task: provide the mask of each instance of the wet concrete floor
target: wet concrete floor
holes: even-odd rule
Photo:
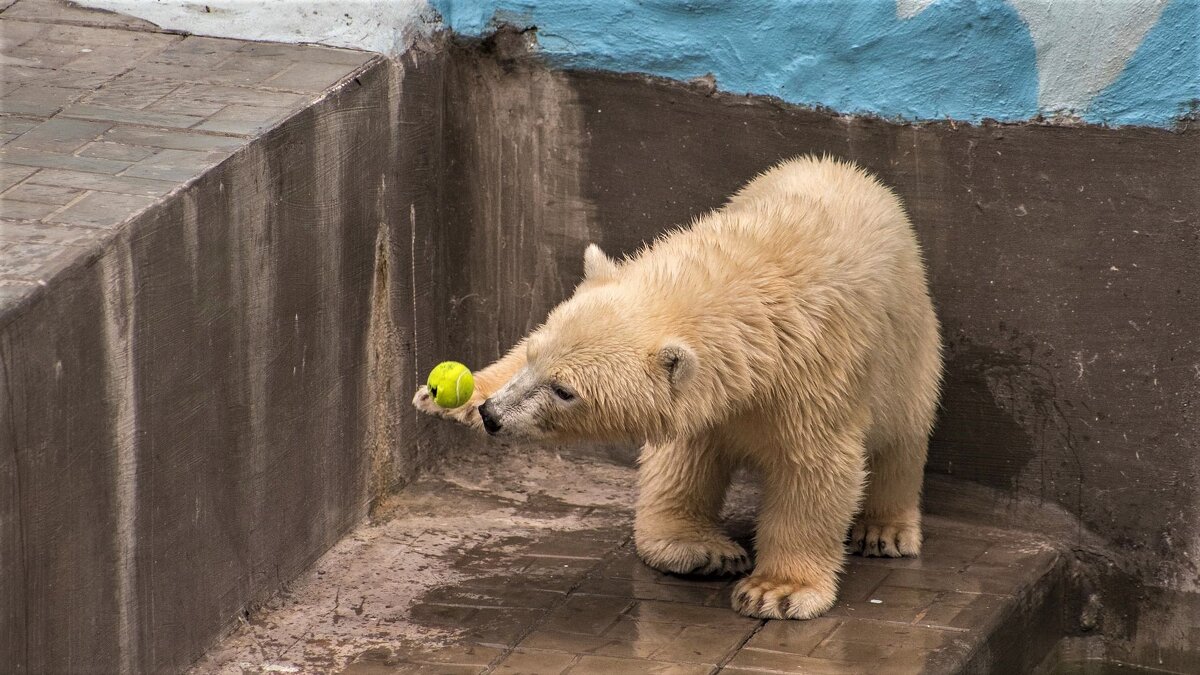
[[[826,616],[812,621],[762,621],[739,616],[728,607],[732,579],[689,579],[660,574],[639,562],[631,544],[635,469],[603,458],[524,448],[487,448],[416,482],[393,499],[382,516],[356,529],[287,589],[244,618],[239,627],[192,669],[196,673],[338,672],[360,675],[403,673],[728,673],[957,672],[1060,560],[1055,549],[1031,536],[942,519],[929,518],[924,557],[901,560],[850,558],[837,606]],[[726,511],[731,532],[748,541],[756,496],[754,486],[744,481],[733,489]]]

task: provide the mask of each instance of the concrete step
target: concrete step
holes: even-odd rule
[[[361,51],[256,43],[160,33],[138,21],[94,12],[95,25],[79,25],[78,15],[26,11],[28,7],[44,8],[44,4],[22,0],[0,13],[4,61],[0,148],[0,322],[6,322],[56,284],[64,272],[95,258],[121,231],[135,230],[173,199],[185,197],[184,189],[287,122],[360,74],[380,65],[382,57]]]
[[[367,421],[374,394],[366,374],[377,361],[368,349],[369,329],[387,326],[387,291],[377,296],[384,223],[410,224],[408,209],[394,204],[399,140],[392,130],[402,107],[393,103],[391,62],[369,52],[172,35],[129,17],[80,9],[60,0],[0,1],[0,483],[0,669],[7,673],[179,672],[198,658],[254,598],[265,597],[309,565],[366,514],[373,466]],[[413,340],[394,329],[387,335],[398,351]]]
[[[442,473],[423,478],[393,498],[382,516],[359,527],[278,596],[250,615],[242,625],[192,669],[196,673],[339,672],[362,675],[392,673],[911,673],[1024,672],[1041,661],[1061,634],[1063,559],[1051,543],[1032,535],[959,520],[928,518],[925,550],[921,559],[849,559],[837,605],[826,616],[810,621],[760,621],[739,616],[728,606],[732,579],[696,580],[663,575],[643,565],[633,552],[631,540],[634,468],[598,457],[526,448],[489,447],[450,463]],[[757,495],[751,483],[737,483],[724,514],[734,534],[747,539]]]

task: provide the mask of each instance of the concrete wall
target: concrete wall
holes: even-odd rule
[[[557,67],[645,73],[682,80],[712,75],[722,91],[774,96],[791,103],[904,120],[1023,121],[1042,116],[1104,124],[1170,127],[1196,114],[1200,87],[1200,0],[1125,0],[1098,3],[1045,0],[866,0],[858,2],[763,0],[736,2],[533,0],[412,0],[341,3],[289,0],[264,4],[225,0],[197,3],[186,0],[85,0],[85,4],[129,13],[173,29],[242,38],[318,42],[398,53],[435,27],[447,27],[463,35],[480,36],[503,24],[537,29],[540,52]]]
[[[499,23],[536,28],[542,52],[559,67],[646,73],[683,80],[712,74],[722,91],[770,95],[792,103],[907,120],[1024,121],[1039,115],[1075,117],[1094,123],[1169,126],[1195,109],[1200,89],[1200,3],[1195,0],[1129,0],[1103,3],[1055,2],[1048,0],[914,0],[846,2],[763,0],[748,2],[539,2],[535,0],[431,0],[449,27],[464,35],[481,35]]]
[[[920,230],[948,348],[948,374],[941,417],[931,450],[930,512],[980,511],[1017,525],[1054,532],[1080,559],[1077,593],[1098,593],[1090,608],[1072,607],[1071,624],[1113,637],[1113,656],[1180,668],[1198,658],[1189,631],[1200,625],[1197,598],[1200,508],[1194,478],[1200,474],[1199,344],[1192,328],[1200,319],[1200,284],[1194,272],[1200,253],[1200,193],[1195,188],[1200,135],[1156,130],[1021,126],[909,125],[843,117],[636,76],[548,70],[517,55],[530,36],[503,34],[452,59],[446,98],[447,235],[471,268],[455,278],[450,307],[453,332],[472,336],[461,353],[476,363],[494,357],[542,318],[579,278],[584,242],[597,241],[614,255],[631,252],[646,240],[714,206],[769,163],[797,153],[826,152],[862,163],[899,191]]]
[[[378,58],[358,78],[250,145],[164,203],[147,211],[88,261],[60,276],[29,306],[5,316],[0,341],[0,590],[0,659],[6,673],[169,672],[184,669],[249,605],[275,591],[305,568],[366,514],[368,505],[429,461],[443,431],[415,432],[418,421],[406,402],[415,385],[414,355],[440,351],[438,333],[413,327],[414,287],[430,288],[439,276],[422,263],[435,239],[441,65],[436,57],[420,68],[411,57],[397,64]],[[445,296],[431,295],[428,312],[445,305]]]
[[[188,662],[247,600],[279,587],[395,486],[467,436],[411,414],[406,403],[421,373],[450,355],[477,365],[497,356],[571,291],[589,240],[619,254],[713,206],[772,161],[801,152],[827,152],[860,162],[898,189],[920,230],[950,353],[944,409],[931,454],[931,512],[973,507],[1033,528],[1054,528],[1081,561],[1079,587],[1098,599],[1075,612],[1076,625],[1113,636],[1113,655],[1182,669],[1194,659],[1200,542],[1197,324],[1200,192],[1195,189],[1200,143],[1194,130],[1030,125],[905,124],[824,112],[652,78],[556,68],[524,55],[531,48],[557,65],[594,67],[584,38],[543,19],[541,5],[500,19],[538,24],[538,32],[505,32],[448,54],[424,42],[251,151],[240,154],[166,210],[149,213],[116,248],[66,279],[22,320],[0,327],[0,353],[11,404],[0,408],[0,428],[29,453],[0,455],[0,472],[3,551],[20,542],[26,558],[0,560],[0,608],[26,632],[0,636],[28,671],[98,663],[172,669]],[[1174,124],[1195,89],[1187,70],[1196,2],[1174,0],[1159,9],[1133,2],[1096,5],[1097,13],[1140,7],[1142,38],[1115,40],[1134,54],[1077,87],[1045,74],[1031,18],[1025,71],[975,86],[979,115],[1023,120],[1066,91],[1099,92],[1074,102],[1114,123]],[[953,59],[912,59],[913,68],[985,63],[989,50],[1009,48],[1035,12],[1021,4],[901,3],[882,33],[823,56],[880,79],[900,78],[872,48],[928,21],[988,22],[1006,40],[946,51]],[[963,82],[902,101],[880,88],[876,113],[937,118]],[[484,30],[493,5],[443,5],[448,24]],[[657,4],[608,31],[650,29],[666,20]],[[695,59],[727,54],[710,33],[682,33],[708,46]],[[713,70],[708,62],[682,59],[676,79]],[[934,68],[913,82],[941,82],[946,72]],[[651,71],[626,59],[605,67]],[[964,40],[983,40],[981,28],[961,32]],[[70,401],[104,401],[87,410]]]
[[[326,0],[270,0],[266,2],[252,2],[245,0],[208,0],[201,2],[186,0],[82,0],[79,4],[146,19],[163,28],[196,34],[250,40],[312,43],[360,49],[397,55],[409,49],[415,40],[429,36],[438,24],[438,17],[425,0],[356,0],[349,2]]]

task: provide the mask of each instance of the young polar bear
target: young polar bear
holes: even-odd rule
[[[544,324],[499,361],[476,374],[476,394],[467,406],[449,411],[436,408],[423,387],[413,399],[418,409],[483,428],[492,435],[544,439],[643,440],[634,535],[638,554],[649,565],[666,573],[735,575],[751,567],[748,553],[721,531],[718,518],[733,470],[742,464],[760,472],[765,492],[756,530],[754,572],[734,587],[733,608],[753,617],[808,619],[833,606],[849,528],[852,550],[870,556],[916,556],[922,545],[919,493],[941,377],[941,346],[918,244],[899,200],[884,185],[851,164],[829,159],[801,158],[782,163],[749,183],[722,208],[658,239],[631,259],[614,262],[592,244],[584,254],[585,278],[571,297],[554,309]]]

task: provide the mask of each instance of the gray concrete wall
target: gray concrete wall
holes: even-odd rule
[[[845,118],[633,76],[552,71],[520,57],[528,35],[502,35],[496,40],[448,51],[431,44],[377,65],[132,224],[107,249],[62,275],[32,303],[0,322],[0,623],[0,660],[18,672],[169,671],[186,667],[249,604],[280,588],[419,469],[484,441],[410,411],[409,396],[428,368],[447,357],[481,366],[510,346],[571,290],[580,273],[583,246],[595,240],[617,255],[719,203],[741,183],[777,159],[804,152],[827,152],[858,161],[898,189],[920,230],[949,347],[947,391],[930,461],[932,513],[968,507],[1056,529],[1079,556],[1080,587],[1098,592],[1099,604],[1072,608],[1115,639],[1114,652],[1146,663],[1188,664],[1198,578],[1196,366],[1197,248],[1196,133],[1037,126],[914,126]]]
[[[448,304],[432,310],[446,312],[450,333],[462,341],[453,343],[472,364],[482,365],[504,352],[539,323],[556,303],[570,293],[582,272],[582,251],[588,242],[602,237],[596,214],[584,190],[583,115],[566,75],[531,64],[468,57],[451,59],[446,80],[444,205],[445,269],[454,269],[456,259],[463,273],[447,275]]]
[[[719,204],[738,186],[777,160],[800,153],[827,153],[857,161],[897,189],[920,232],[948,348],[946,393],[928,467],[937,484],[926,504],[931,512],[981,507],[999,518],[1056,528],[1081,559],[1081,587],[1099,592],[1086,627],[1108,632],[1118,657],[1181,666],[1197,658],[1190,631],[1196,630],[1200,507],[1194,482],[1200,470],[1200,434],[1195,405],[1200,387],[1200,345],[1196,340],[1200,287],[1194,268],[1200,256],[1200,192],[1196,189],[1200,136],[1191,131],[1024,125],[907,125],[803,110],[767,99],[731,96],[650,78],[583,72],[551,72],[520,57],[526,36],[502,34],[457,52],[447,79],[447,235],[469,266],[447,305],[455,332],[466,333],[464,359],[479,364],[506,349],[569,292],[579,276],[583,245],[594,240],[617,256]]]
[[[415,54],[403,63],[381,61],[337,91],[239,152],[176,196],[149,210],[89,260],[55,279],[35,300],[0,324],[0,626],[0,661],[8,672],[169,672],[185,668],[251,604],[287,583],[365,515],[371,498],[407,479],[431,456],[430,445],[413,443],[415,418],[392,394],[411,395],[417,344],[438,338],[413,334],[413,288],[434,279],[412,255],[436,237],[437,227],[424,227],[419,242],[413,228],[436,214],[437,154],[438,58],[419,68]]]

